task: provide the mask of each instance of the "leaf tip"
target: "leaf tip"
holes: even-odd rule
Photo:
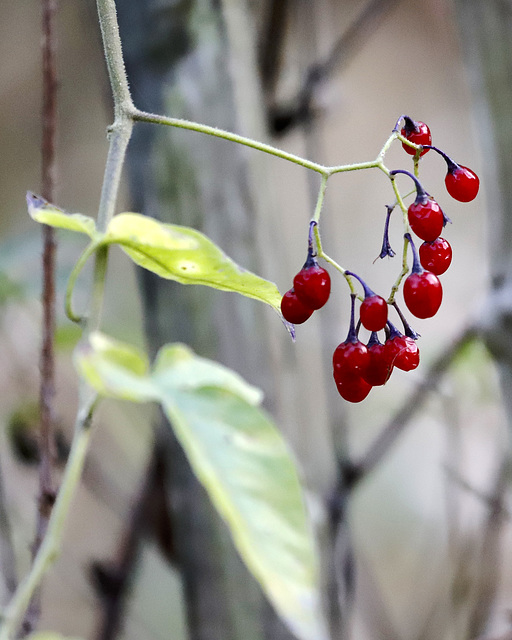
[[[31,191],[27,191],[26,198],[27,203],[29,210],[42,208],[43,206],[48,204],[46,200]]]

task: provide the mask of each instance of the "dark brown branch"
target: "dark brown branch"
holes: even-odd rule
[[[273,94],[274,92],[281,67],[281,63],[284,46],[286,27],[286,20],[288,12],[289,0],[267,0],[265,4],[264,13],[264,23],[262,28],[258,46],[258,61],[262,85],[263,89],[266,94]]]
[[[370,0],[357,17],[349,26],[336,42],[328,56],[322,61],[310,66],[303,83],[296,96],[288,105],[279,105],[270,107],[268,116],[270,131],[275,135],[286,133],[295,127],[310,121],[314,115],[314,98],[319,86],[329,78],[334,72],[338,71],[347,65],[364,45],[373,32],[378,28],[388,13],[399,0]]]
[[[507,516],[503,503],[506,490],[508,485],[510,469],[510,460],[508,454],[502,460],[496,476],[494,486],[487,502],[489,509],[482,531],[479,564],[479,571],[477,580],[475,598],[471,608],[468,626],[468,637],[474,637],[484,632],[490,616],[499,582],[502,563],[501,554],[501,539],[504,522]]]
[[[40,480],[39,513],[35,550],[39,547],[40,541],[44,535],[55,497],[55,493],[52,480],[52,468],[54,456],[53,417],[53,401],[55,390],[54,336],[55,330],[55,243],[54,231],[51,227],[43,226],[43,289],[42,293],[43,313],[43,334],[40,365],[41,373],[40,400],[40,457],[39,474]],[[56,0],[42,0],[43,14],[42,18],[43,36],[43,96],[42,119],[42,196],[49,201],[54,201],[56,158],[57,97],[55,19],[57,9]]]
[[[40,392],[39,485],[38,508],[35,539],[32,549],[33,558],[37,552],[45,535],[55,499],[55,491],[52,476],[54,453],[54,417],[53,402],[55,391],[55,370],[54,347],[55,321],[55,258],[56,244],[54,230],[48,226],[42,226],[43,245],[42,268],[43,273],[42,292],[42,340],[40,356]],[[56,0],[42,0],[42,136],[41,145],[42,181],[41,194],[47,201],[54,201],[56,159],[57,89],[55,20],[57,8]],[[39,593],[36,592],[27,610],[23,624],[23,633],[34,630],[40,615]]]
[[[404,404],[376,438],[360,461],[352,464],[347,464],[344,470],[345,480],[350,487],[354,485],[373,471],[383,459],[414,416],[424,404],[430,392],[436,388],[442,377],[460,352],[477,337],[478,333],[476,327],[470,326],[464,330],[461,334],[432,364],[424,379]]]
[[[119,633],[125,610],[127,597],[129,593],[143,535],[150,534],[156,539],[159,548],[169,562],[174,562],[174,552],[171,533],[171,523],[166,499],[165,486],[166,467],[165,457],[157,443],[154,447],[141,488],[132,509],[126,528],[121,537],[116,559],[106,564],[97,562],[92,565],[92,577],[101,601],[102,611],[95,638],[99,640],[113,640]]]

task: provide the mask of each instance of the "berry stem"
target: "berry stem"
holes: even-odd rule
[[[416,130],[416,124],[413,119],[403,113],[397,120],[395,125],[392,131],[395,133],[399,132],[401,127],[400,126],[402,120],[404,120],[404,125],[406,129],[412,131]]]
[[[444,152],[438,148],[432,145],[424,145],[424,149],[431,149],[433,150],[443,157],[447,164],[447,169],[449,173],[452,173],[460,167],[460,165],[454,161]]]
[[[387,303],[391,305],[394,304],[394,299],[404,277],[408,274],[409,270],[407,258],[407,236],[411,237],[408,233],[404,235],[403,251],[402,258],[402,268],[395,282],[392,287]]]
[[[312,258],[316,257],[317,253],[314,249],[313,243],[314,235],[314,229],[317,225],[316,221],[312,220],[309,225],[308,244],[308,260],[310,257]]]
[[[421,335],[415,331],[409,324],[395,301],[393,305],[399,316],[404,328],[404,334],[414,340],[417,340]]]
[[[413,253],[413,262],[412,273],[423,273],[424,270],[421,264],[417,250],[415,245],[409,232],[403,235],[410,245]]]
[[[319,222],[324,200],[329,175],[322,175],[319,191],[317,198],[314,215],[313,216],[311,222],[316,224]]]
[[[416,197],[416,203],[421,203],[425,204],[428,198],[428,194],[427,193],[419,181],[417,177],[407,170],[397,169],[389,172],[390,178],[394,181],[394,176],[397,174],[404,174],[410,177],[415,183],[417,196]]]
[[[359,323],[356,329],[355,316],[355,301],[357,297],[355,293],[351,293],[351,312],[349,330],[347,335],[346,342],[350,342],[355,343],[358,341],[358,337]]]
[[[374,291],[369,287],[363,279],[353,272],[347,271],[345,273],[346,276],[351,276],[357,279],[363,287],[365,295],[365,298],[369,297],[374,296],[376,295]]]

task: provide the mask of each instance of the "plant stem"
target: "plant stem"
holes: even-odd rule
[[[134,108],[131,114],[132,119],[135,121],[157,124],[190,130],[213,136],[234,142],[263,152],[289,161],[321,174],[324,176],[330,174],[330,169],[323,165],[308,160],[299,156],[289,153],[265,143],[224,130],[214,127],[186,120],[148,113]]]
[[[319,222],[326,190],[327,187],[328,175],[322,175],[321,183],[317,199],[315,210],[312,221],[316,223],[316,227],[318,227],[318,221]],[[318,233],[318,230],[316,228],[315,233]]]
[[[91,434],[90,426],[96,397],[86,385],[82,382],[80,410],[76,420],[75,434],[59,492],[55,503],[46,534],[36,555],[30,572],[21,583],[3,613],[2,625],[0,629],[0,640],[11,640],[28,605],[33,594],[38,587],[47,569],[56,559],[60,550],[64,530],[64,526],[75,490],[80,480]]]
[[[133,105],[131,97],[125,68],[121,42],[118,25],[116,6],[114,0],[97,0],[97,10],[101,31],[104,51],[114,103],[114,116],[116,121],[123,118]]]
[[[389,296],[387,302],[390,305],[394,304],[394,299],[397,292],[403,279],[407,274],[409,270],[407,259],[408,241],[404,235],[403,249],[402,260],[402,268],[400,273],[392,288]]]

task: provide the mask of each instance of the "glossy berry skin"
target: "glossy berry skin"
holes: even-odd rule
[[[380,386],[385,384],[389,378],[392,372],[393,364],[389,356],[387,348],[377,340],[372,344],[372,338],[368,345],[368,363],[362,375],[363,379],[372,386]]]
[[[389,359],[393,366],[404,371],[410,371],[415,369],[419,364],[420,357],[419,350],[416,343],[412,338],[402,335],[398,335],[387,340],[385,344],[388,354]]]
[[[433,241],[429,242],[424,242],[419,249],[419,254],[421,265],[427,270],[437,275],[440,275],[446,272],[450,265],[452,260],[452,250],[449,242],[440,236]]]
[[[387,323],[388,313],[388,306],[386,301],[381,296],[375,295],[371,295],[364,298],[360,308],[360,316],[361,324],[367,329],[371,331],[379,331],[383,329]]]
[[[336,380],[347,380],[351,378],[359,378],[366,367],[368,360],[367,346],[358,340],[352,341],[347,340],[339,345],[335,350],[333,356],[333,371]]]
[[[324,306],[329,297],[331,288],[331,281],[328,271],[315,263],[310,266],[306,266],[294,277],[293,285],[297,298],[306,306],[313,310],[316,310]]]
[[[340,379],[334,373],[334,377],[337,389],[340,395],[347,401],[354,403],[360,402],[366,398],[373,387],[359,376],[353,377],[354,378]]]
[[[296,324],[303,324],[313,313],[313,309],[306,306],[298,299],[293,289],[291,289],[285,293],[281,301],[281,311],[286,321]]]
[[[404,126],[401,130],[401,135],[408,139],[411,142],[420,145],[430,145],[432,142],[432,137],[428,126],[424,123],[420,121],[416,121],[415,124],[417,130],[411,130]],[[403,143],[402,142],[403,149],[409,154],[414,156],[417,150]],[[420,152],[420,157],[429,151],[429,149],[425,149]]]
[[[449,168],[445,178],[445,183],[448,193],[455,199],[461,202],[468,202],[473,200],[479,192],[479,178],[472,170],[464,166],[459,165],[455,165]]]
[[[441,304],[443,293],[442,286],[436,275],[428,271],[420,271],[411,273],[404,282],[403,290],[403,294],[406,305],[410,312],[418,318],[423,319],[433,317],[437,312]]]
[[[444,215],[438,203],[430,197],[423,202],[418,199],[408,207],[408,218],[412,231],[420,238],[425,241],[433,241],[441,234],[444,224]]]

